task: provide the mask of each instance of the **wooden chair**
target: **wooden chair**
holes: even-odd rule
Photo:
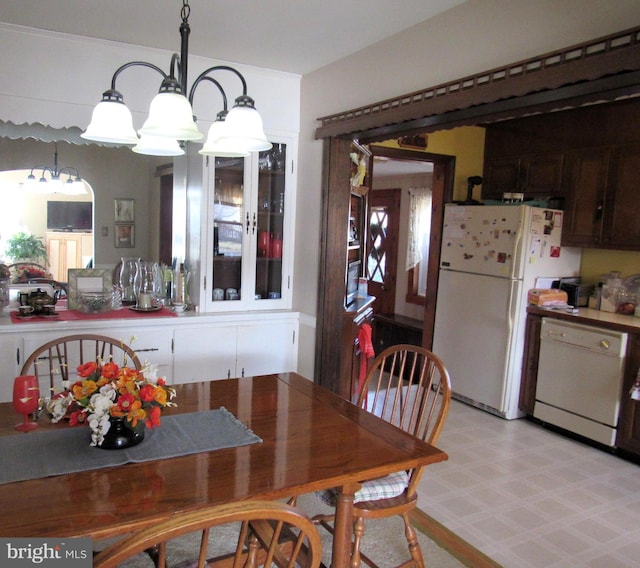
[[[213,506],[197,511],[176,514],[171,519],[140,531],[113,544],[94,556],[94,568],[113,568],[134,555],[152,550],[157,553],[156,566],[165,568],[172,540],[190,533],[201,533],[197,564],[189,562],[190,567],[224,566],[230,568],[253,568],[261,566],[316,568],[320,565],[322,554],[322,543],[316,528],[309,518],[296,508],[280,502],[258,501],[246,501],[241,503]],[[209,529],[240,522],[235,551],[217,558],[207,560],[207,549],[217,534]],[[231,544],[230,537],[228,533],[218,536],[222,544]]]
[[[41,391],[46,383],[53,393],[55,388],[61,389],[63,381],[76,381],[75,373],[77,366],[83,363],[100,359],[105,362],[111,359],[120,366],[126,365],[140,370],[142,365],[138,357],[132,348],[120,340],[97,334],[81,334],[77,335],[64,336],[46,343],[37,348],[26,360],[21,369],[20,375],[34,375],[39,378]]]
[[[360,390],[357,404],[407,432],[431,444],[436,444],[448,413],[451,396],[450,376],[442,361],[434,354],[425,348],[404,344],[389,347],[377,356],[367,374]],[[375,562],[361,553],[360,547],[365,531],[364,520],[384,518],[400,514],[404,522],[407,541],[411,559],[401,564],[398,568],[411,566],[424,567],[422,552],[408,513],[417,506],[417,487],[423,473],[423,466],[362,483],[361,487],[355,495],[353,508],[354,532],[352,567],[360,566],[361,560],[370,566],[376,567]],[[321,515],[314,517],[314,521],[332,532],[333,516]],[[318,493],[324,501],[334,505],[337,494],[336,490]]]

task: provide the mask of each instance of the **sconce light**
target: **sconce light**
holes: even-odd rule
[[[174,53],[171,58],[169,75],[153,64],[141,61],[133,61],[120,66],[113,75],[110,89],[104,92],[102,99],[94,109],[91,122],[81,137],[91,140],[110,143],[134,145],[133,151],[144,154],[169,156],[185,154],[179,142],[200,141],[204,137],[197,127],[192,106],[196,87],[205,81],[214,83],[223,97],[223,107],[209,131],[209,135],[200,153],[205,155],[226,156],[248,156],[250,152],[268,150],[271,146],[264,133],[262,119],[255,108],[254,100],[247,95],[247,84],[242,74],[232,67],[222,65],[208,68],[197,77],[187,96],[188,41],[190,30],[189,22],[190,8],[188,0],[184,0],[181,12],[182,22],[180,26],[181,46],[180,54]],[[123,95],[116,89],[116,79],[122,71],[135,65],[150,68],[161,74],[162,80],[158,94],[152,99],[147,119],[136,135],[131,113],[124,103]],[[242,94],[235,99],[235,103],[231,110],[227,111],[227,97],[220,83],[209,75],[219,71],[233,72],[240,80],[242,85]]]

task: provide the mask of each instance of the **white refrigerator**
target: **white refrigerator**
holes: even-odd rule
[[[522,417],[518,407],[528,290],[535,287],[537,278],[578,276],[582,251],[560,245],[563,212],[523,205],[461,205],[447,204],[445,208],[433,345],[432,349],[443,361],[450,372],[454,397],[507,419]]]

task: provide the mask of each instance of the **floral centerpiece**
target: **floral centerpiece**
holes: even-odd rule
[[[105,438],[117,419],[123,421],[126,427],[138,432],[146,427],[150,429],[159,426],[163,408],[176,405],[171,401],[175,395],[175,389],[167,386],[165,380],[157,376],[157,366],[148,364],[139,371],[125,366],[120,367],[113,361],[104,362],[99,360],[85,363],[77,367],[78,380],[70,385],[64,385],[68,390],[53,396],[47,407],[52,417],[52,423],[67,418],[71,425],[88,424],[92,432],[91,446],[102,446]]]

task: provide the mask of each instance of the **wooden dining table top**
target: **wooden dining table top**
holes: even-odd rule
[[[405,433],[296,373],[279,374],[176,385],[176,407],[166,409],[164,415],[193,412],[225,407],[263,440],[258,443],[171,458],[86,471],[0,485],[0,537],[57,537],[88,536],[97,539],[126,534],[166,519],[176,512],[194,510],[205,506],[252,499],[280,499],[333,487],[342,488],[346,504],[339,515],[342,524],[350,520],[347,509],[360,482],[404,469],[447,460],[446,453]],[[30,435],[15,431],[13,427],[21,418],[9,403],[0,404],[0,435]],[[346,566],[346,531],[338,545],[343,548],[342,559],[334,560],[333,566]],[[70,427],[65,424],[51,424],[48,418],[41,417],[41,429]],[[30,460],[27,454],[19,459]]]

